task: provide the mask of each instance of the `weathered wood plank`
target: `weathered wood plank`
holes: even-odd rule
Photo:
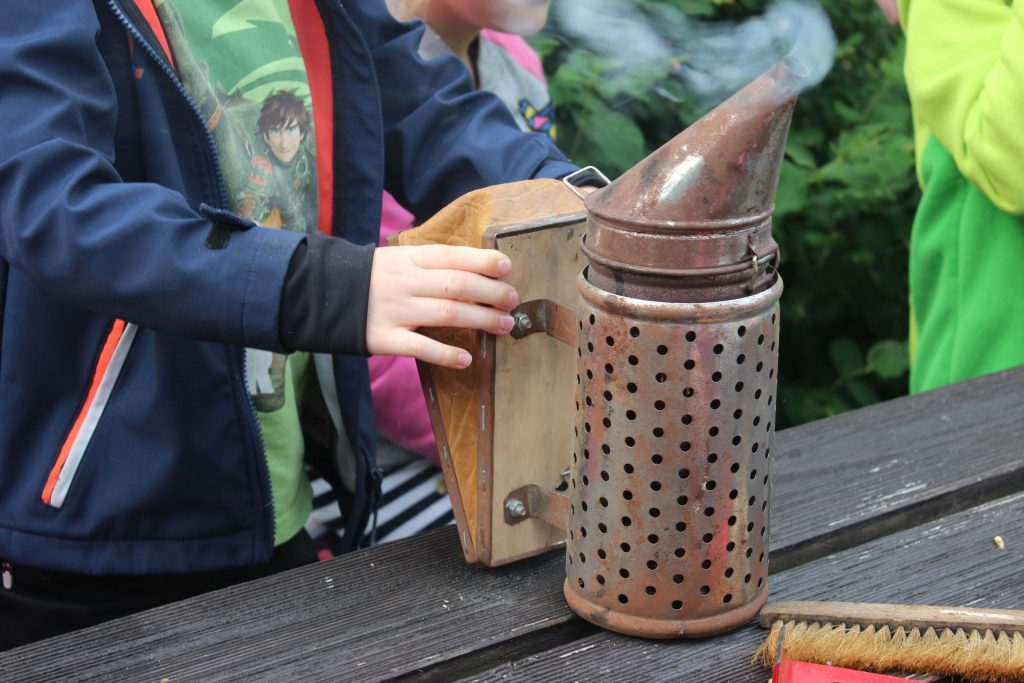
[[[779,453],[774,466],[772,501],[772,569],[780,570],[899,529],[1024,489],[1024,419],[1024,368],[992,375],[916,396],[905,397],[780,432],[777,437]]]
[[[550,555],[498,569],[466,567],[453,528],[427,533],[413,543],[396,543],[200,596],[103,625],[0,654],[0,680],[189,680],[381,680],[479,649],[570,619],[554,574],[561,569]],[[559,612],[552,614],[550,606],[559,605]]]
[[[1017,495],[906,530],[781,573],[773,578],[773,598],[887,602],[910,604],[935,604],[1024,609],[1024,494]],[[735,632],[704,640],[672,642],[647,641],[604,632],[506,664],[465,679],[462,683],[492,681],[540,683],[571,680],[590,681],[686,681],[690,683],[764,683],[769,672],[748,662],[765,632],[753,622]],[[1002,550],[992,541],[999,534],[1006,543]]]
[[[424,671],[465,673],[486,668],[512,651],[517,656],[575,638],[587,629],[570,613],[561,596],[563,560],[559,552],[495,570],[465,566],[453,529],[446,529],[200,597],[0,655],[0,680],[200,679],[205,680],[385,680]],[[1024,371],[1016,371],[881,405],[779,433],[773,487],[772,570],[810,559],[1024,487],[1024,459],[1019,457],[1024,409]]]

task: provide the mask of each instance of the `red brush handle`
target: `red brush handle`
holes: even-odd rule
[[[773,667],[772,683],[889,683],[904,682],[911,679],[890,676],[792,660],[783,657],[780,662]]]

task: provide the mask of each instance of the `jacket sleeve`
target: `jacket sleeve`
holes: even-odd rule
[[[953,156],[962,174],[977,187],[999,208],[1013,214],[1024,214],[1024,140],[1017,125],[1024,116],[1024,0],[915,0],[903,4],[903,22],[907,34],[906,77],[916,120],[924,123]]]
[[[0,220],[0,256],[54,298],[91,310],[177,335],[271,349],[282,349],[277,328],[281,290],[291,254],[302,236],[258,227],[234,231],[226,247],[216,250],[205,245],[214,223],[191,206],[181,193],[153,183],[125,183],[114,166],[114,145],[118,112],[117,91],[97,39],[102,24],[92,2],[61,0],[47,3],[45,11],[30,1],[5,3],[4,21],[0,22]],[[175,149],[149,151],[167,155],[154,163],[176,164]],[[117,36],[127,42],[127,33],[118,29]]]
[[[380,86],[385,134],[386,188],[419,218],[426,218],[461,195],[484,186],[538,177],[561,177],[577,170],[547,136],[520,131],[510,113],[495,95],[474,90],[466,67],[454,56],[423,60],[417,50],[422,30],[392,20],[383,3],[347,3],[370,49]]]

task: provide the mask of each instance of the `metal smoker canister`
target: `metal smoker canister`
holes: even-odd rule
[[[773,447],[781,280],[775,271],[779,252],[771,234],[771,212],[797,77],[782,63],[731,98],[603,190],[587,198],[588,224],[583,250],[590,262],[579,281],[577,423],[570,481],[565,596],[573,611],[594,623],[625,634],[661,638],[705,636],[739,626],[753,616],[767,600],[770,476]]]

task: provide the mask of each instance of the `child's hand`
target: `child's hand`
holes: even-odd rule
[[[411,356],[436,365],[453,368],[466,368],[473,360],[466,351],[417,334],[414,330],[420,327],[455,327],[479,329],[495,334],[504,334],[512,330],[513,318],[507,313],[518,305],[520,299],[513,287],[492,278],[500,278],[510,271],[511,263],[502,253],[492,250],[441,245],[382,247],[375,250],[370,280],[366,338],[368,350],[374,354]]]

